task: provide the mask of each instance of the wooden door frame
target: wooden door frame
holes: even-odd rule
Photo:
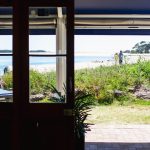
[[[33,116],[37,114],[37,118],[42,113],[49,116],[52,110],[53,113],[53,107],[54,109],[56,114],[58,115],[64,114],[61,112],[59,112],[59,110],[65,108],[65,107],[71,109],[73,108],[74,91],[74,27],[73,29],[74,23],[74,17],[73,4],[70,0],[60,1],[55,1],[39,0],[26,2],[20,2],[20,0],[15,0],[19,2],[18,3],[14,3],[14,24],[15,24],[13,29],[14,37],[14,60],[13,62],[15,67],[14,70],[14,84],[15,82],[14,91],[14,98],[17,102],[14,101],[21,110],[19,110],[24,112],[26,111],[24,109],[28,108],[28,113],[32,115],[33,113]],[[67,8],[67,39],[69,39],[69,42],[67,42],[67,69],[67,78],[68,76],[67,85],[67,103],[65,104],[33,104],[29,103],[29,58],[28,49],[29,45],[28,40],[29,30],[28,23],[28,19],[29,13],[25,10],[28,10],[28,7],[37,7],[39,6],[43,7],[50,6],[66,6]],[[51,110],[48,108],[52,106]],[[22,35],[24,35],[24,38],[22,38]],[[57,107],[58,109],[58,114],[57,113]],[[34,113],[33,110],[33,106],[34,108]]]
[[[62,0],[57,1],[55,0],[48,1],[50,0],[12,0],[14,1],[6,0],[0,0],[0,7],[13,7],[13,103],[0,103],[0,118],[12,119],[12,149],[17,150],[21,150],[22,137],[21,132],[23,127],[24,119],[33,119],[38,118],[36,119],[42,118],[59,117],[64,118],[64,109],[73,109],[74,103],[74,27],[73,29],[74,23],[74,5],[73,1],[67,0],[62,1]],[[27,11],[29,7],[36,7],[41,5],[41,7],[48,6],[55,6],[59,7],[63,6],[67,7],[67,39],[70,39],[67,43],[67,51],[68,49],[67,58],[67,72],[67,79],[68,77],[66,88],[67,86],[67,103],[63,104],[35,104],[29,103],[29,55],[28,51],[29,47],[29,25],[28,21],[29,15],[28,11]],[[73,129],[74,124],[73,121],[74,119],[72,115],[68,119]]]

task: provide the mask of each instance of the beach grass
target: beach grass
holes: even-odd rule
[[[150,107],[148,106],[133,105],[129,106],[125,106],[111,105],[107,106],[103,105],[104,106],[97,106],[93,107],[90,113],[91,115],[88,117],[87,122],[94,124],[129,124],[150,124]]]
[[[141,85],[150,88],[150,61],[145,61],[139,62],[135,64],[114,65],[112,66],[100,66],[95,68],[75,70],[75,88],[81,91],[86,93],[91,94],[91,98],[95,103],[109,105],[117,101],[122,105],[126,103],[131,101],[135,102],[139,99],[132,95],[134,94],[129,92],[129,88],[134,88]],[[33,94],[42,94],[48,92],[52,92],[51,90],[51,86],[57,87],[56,86],[56,73],[55,71],[47,72],[39,72],[34,70],[30,70],[30,93]],[[4,80],[6,89],[12,89],[12,72],[10,72],[3,75],[2,78]],[[114,91],[116,90],[123,91],[123,95],[119,97],[114,97]]]
[[[77,70],[75,76],[75,82],[76,88],[78,88],[82,90],[90,93],[93,95],[93,99],[99,103],[111,104],[112,103],[116,100],[121,102],[124,103],[124,101],[135,101],[136,98],[129,92],[129,89],[132,88],[140,87],[141,86],[150,87],[150,61],[146,61],[144,62],[139,62],[135,64],[127,64],[119,66],[101,66],[94,69],[87,69]],[[114,97],[114,90],[118,90],[123,92],[124,93],[122,96],[118,97]]]

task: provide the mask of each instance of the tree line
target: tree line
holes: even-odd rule
[[[140,42],[135,44],[130,52],[130,50],[123,51],[126,53],[130,53],[128,52],[133,53],[150,53],[150,42],[146,41],[142,41]]]

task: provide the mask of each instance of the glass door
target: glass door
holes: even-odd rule
[[[1,149],[11,149],[11,142],[12,136],[10,133],[12,132],[11,127],[12,129],[12,124],[13,116],[12,118],[13,110],[13,64],[13,7],[3,2],[0,2],[3,4],[0,4],[0,131],[1,135],[0,137],[1,145]],[[7,145],[6,143],[7,140]]]
[[[72,150],[74,147],[74,119],[73,114],[74,92],[74,15],[73,2],[68,0],[62,1],[29,1],[29,3],[21,2],[14,4],[15,13],[14,11],[14,23],[19,25],[14,27],[14,38],[19,39],[14,43],[15,47],[14,59],[15,71],[16,76],[14,78],[15,85],[14,102],[16,105],[15,113],[17,117],[19,129],[18,136],[18,140],[21,140],[21,149],[40,149],[38,150],[49,149],[57,150],[59,149]],[[23,136],[19,139],[22,134]]]

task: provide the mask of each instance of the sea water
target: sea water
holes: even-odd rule
[[[75,63],[86,62],[95,62],[104,61],[111,60],[114,58],[111,56],[75,56]],[[56,58],[52,57],[30,57],[30,63],[31,67],[33,65],[39,65],[54,64],[56,63]],[[2,75],[4,71],[4,68],[7,67],[12,67],[12,57],[10,56],[0,56],[0,75]]]

